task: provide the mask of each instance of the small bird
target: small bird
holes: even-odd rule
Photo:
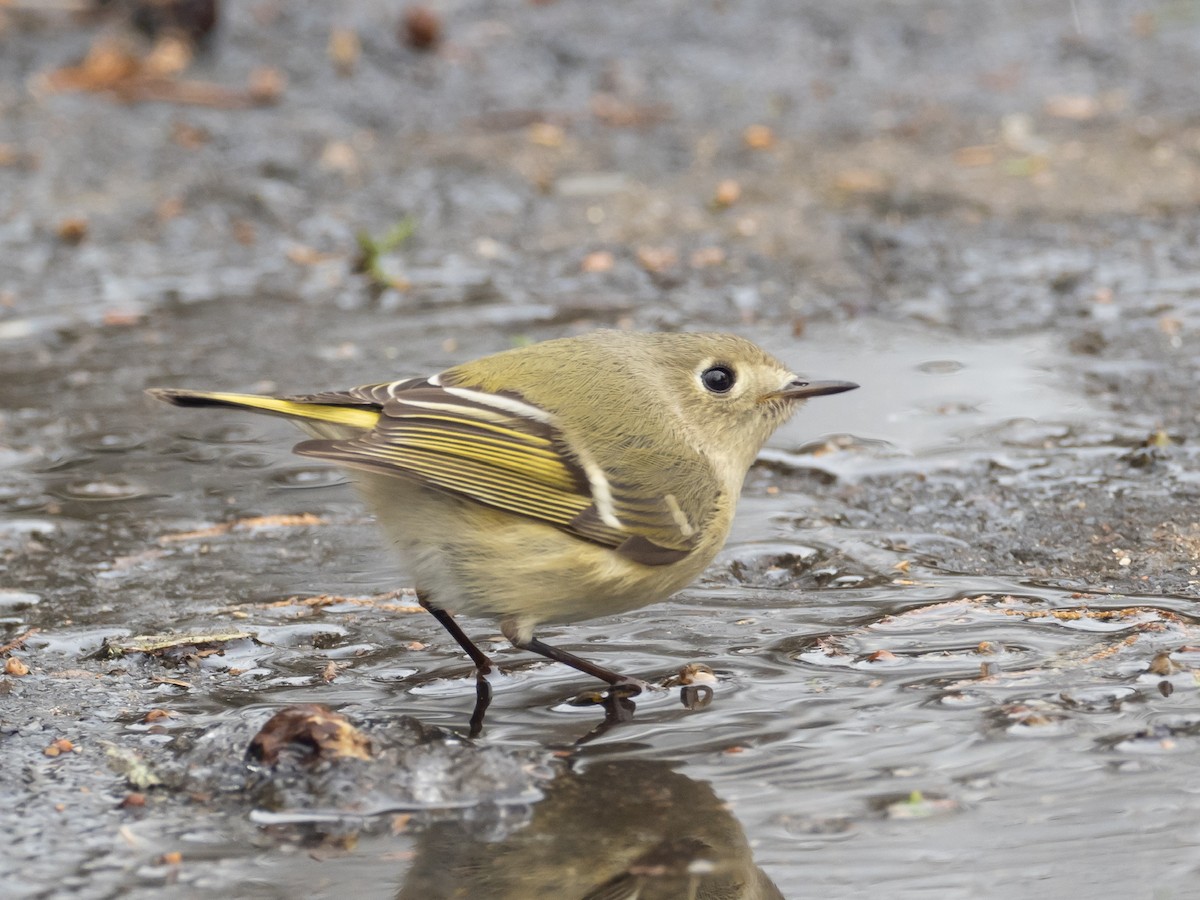
[[[534,633],[542,623],[564,623],[620,613],[661,600],[686,586],[711,562],[727,538],[744,477],[768,437],[808,398],[854,390],[852,382],[803,380],[752,342],[729,334],[596,332],[513,349],[456,366],[437,374],[308,395],[282,397],[158,388],[147,393],[178,406],[224,406],[287,417],[313,436],[294,447],[298,455],[329,460],[354,471],[359,488],[414,577],[419,603],[436,617],[475,663],[481,702],[494,664],[469,638],[450,614],[497,618],[503,635],[516,647],[556,660],[634,694],[643,683],[542,642]]]

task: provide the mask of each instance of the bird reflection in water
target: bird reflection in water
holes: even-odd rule
[[[438,822],[417,839],[416,857],[396,900],[449,900],[455,898],[506,900],[553,898],[560,900],[782,900],[783,894],[755,864],[743,829],[708,783],[690,779],[657,760],[624,759],[595,762],[577,771],[566,771],[549,784],[524,826],[500,840],[488,840],[471,833],[462,822]]]

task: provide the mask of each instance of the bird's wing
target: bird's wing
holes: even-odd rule
[[[329,391],[312,394],[290,396],[283,399],[296,403],[348,407],[360,407],[382,409],[384,405],[406,391],[430,385],[431,379],[419,376],[388,382],[364,385],[341,391]]]
[[[381,409],[375,428],[350,439],[304,441],[294,449],[301,455],[328,459],[352,468],[411,478],[427,487],[551,525],[584,540],[611,548],[631,560],[648,565],[665,565],[684,558],[696,547],[705,510],[685,511],[674,494],[648,495],[639,483],[628,484],[611,477],[582,451],[571,447],[551,414],[517,396],[437,384],[436,378],[356,388],[343,394],[320,394],[292,400],[322,404],[368,405]],[[673,483],[696,485],[714,477],[700,458],[663,460]],[[705,496],[693,489],[688,496]]]

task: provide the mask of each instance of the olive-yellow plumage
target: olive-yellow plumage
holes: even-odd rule
[[[296,447],[299,454],[328,459],[356,471],[360,489],[415,578],[418,595],[470,654],[482,674],[491,664],[449,617],[448,612],[495,617],[508,640],[616,683],[622,676],[543,644],[533,636],[537,625],[615,614],[663,599],[688,584],[710,563],[726,539],[744,476],[768,437],[804,398],[850,390],[852,383],[803,381],[755,344],[727,334],[648,334],[602,331],[514,349],[445,370],[436,376],[369,385],[345,391],[283,398],[163,389],[150,393],[180,406],[229,406],[289,417],[314,436]]]

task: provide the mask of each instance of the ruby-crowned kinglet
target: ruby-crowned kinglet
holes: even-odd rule
[[[539,641],[533,634],[539,624],[580,620],[628,611],[662,599],[686,586],[711,562],[727,537],[744,477],[767,438],[807,398],[852,390],[854,383],[804,381],[754,344],[732,335],[709,333],[654,334],[603,331],[516,348],[448,369],[439,374],[304,396],[278,397],[154,388],[151,395],[180,406],[228,406],[287,417],[314,436],[294,449],[300,455],[330,460],[356,471],[359,487],[414,577],[420,604],[433,613],[474,661],[482,690],[493,663],[463,632],[449,613],[495,617],[509,642],[636,692],[640,683]]]

